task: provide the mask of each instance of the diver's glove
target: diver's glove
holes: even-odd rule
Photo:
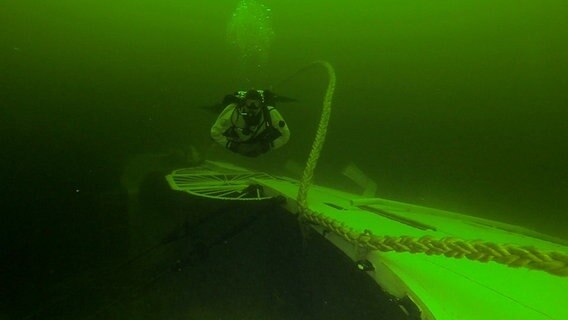
[[[267,152],[270,148],[269,144],[263,141],[259,141],[252,143],[247,143],[232,141],[227,142],[227,148],[232,151],[239,154],[250,157],[256,157],[262,154]]]

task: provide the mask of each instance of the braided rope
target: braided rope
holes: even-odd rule
[[[336,83],[336,78],[334,69],[327,61],[316,61],[312,64],[318,64],[325,67],[329,76],[329,81],[324,100],[322,113],[316,134],[316,137],[311,149],[307,163],[303,173],[303,176],[300,182],[299,190],[297,199],[300,206],[307,208],[307,194],[313,178],[313,174],[324,143],[327,131],[327,128],[331,112],[331,105]]]
[[[351,243],[361,248],[386,252],[397,251],[395,252],[423,253],[429,255],[443,255],[447,257],[459,259],[464,258],[485,263],[491,261],[506,265],[513,268],[523,267],[528,269],[545,271],[553,275],[564,277],[568,276],[568,255],[554,251],[546,252],[530,246],[520,246],[487,242],[480,240],[463,240],[451,237],[446,237],[439,239],[435,239],[430,236],[417,237],[403,236],[398,237],[373,235],[369,230],[358,232],[346,226],[346,224],[330,218],[320,213],[316,213],[304,207],[303,219],[321,226],[339,235]]]
[[[339,235],[346,240],[361,248],[386,252],[394,251],[398,252],[419,253],[430,255],[443,255],[447,257],[459,259],[464,258],[481,262],[493,261],[514,268],[522,267],[535,270],[541,270],[557,276],[568,277],[568,255],[560,252],[545,252],[534,247],[492,243],[479,240],[462,240],[450,237],[434,239],[430,236],[424,236],[419,238],[407,236],[394,237],[373,235],[368,229],[361,233],[347,226],[343,223],[312,211],[308,209],[307,198],[308,191],[312,181],[315,168],[324,143],[331,111],[331,104],[336,82],[335,71],[329,63],[324,61],[317,61],[312,64],[318,64],[326,67],[329,77],[329,82],[323,104],[322,114],[311,151],[300,184],[297,198],[300,220],[317,224]]]

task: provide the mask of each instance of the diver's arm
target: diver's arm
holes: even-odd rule
[[[210,134],[212,139],[223,147],[227,147],[228,139],[224,134],[232,125],[231,118],[236,104],[230,104],[222,111],[213,125],[211,129]]]
[[[286,144],[289,140],[290,136],[290,132],[287,124],[284,120],[280,113],[275,109],[270,109],[270,115],[272,122],[273,127],[279,130],[281,134],[281,136],[274,140],[270,143],[271,149],[277,149],[281,147]]]

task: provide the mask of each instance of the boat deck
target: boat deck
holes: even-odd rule
[[[312,227],[355,261],[368,260],[375,270],[366,271],[383,289],[399,299],[408,297],[421,309],[421,319],[532,319],[568,319],[568,309],[563,305],[568,287],[568,278],[555,276],[545,272],[523,268],[513,268],[494,262],[483,263],[466,259],[449,258],[443,255],[433,255],[363,250],[340,236],[314,224]],[[321,186],[311,185],[307,200],[309,209],[359,232],[367,230],[374,235],[398,237],[402,236],[417,237],[430,236],[434,238],[452,237],[465,240],[482,240],[486,242],[534,247],[545,251],[568,252],[568,247],[561,242],[521,227],[465,215],[378,198],[368,199],[361,196]],[[285,208],[293,214],[298,212],[297,196],[299,187],[299,181],[259,173],[255,174],[249,170],[222,163],[207,162],[209,177],[214,176],[217,184],[227,184],[227,179],[218,179],[219,176],[228,177],[232,188],[242,185],[261,185],[265,197],[281,196],[286,198]],[[175,172],[167,178],[172,188],[195,194],[191,189],[191,184],[176,184]],[[249,176],[245,179],[233,179],[235,174]],[[184,169],[184,174],[191,173],[191,169]]]

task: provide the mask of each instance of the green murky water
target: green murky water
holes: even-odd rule
[[[279,106],[291,129],[292,140],[283,148],[256,160],[228,158],[246,165],[284,174],[287,160],[304,163],[314,134],[326,83],[325,72],[313,68],[283,83],[295,70],[321,58],[334,64],[338,79],[328,137],[317,172],[316,182],[355,191],[355,187],[338,173],[352,161],[378,183],[378,196],[480,216],[520,225],[563,238],[568,228],[568,128],[568,79],[568,8],[562,1],[350,1],[247,1],[216,1],[214,5],[191,1],[19,1],[0,0],[0,114],[3,210],[0,228],[3,240],[0,257],[11,262],[4,267],[0,319],[40,318],[66,306],[67,286],[83,286],[88,269],[111,269],[125,258],[172,237],[188,223],[183,211],[170,203],[148,204],[136,197],[141,184],[152,184],[147,178],[187,164],[192,145],[201,155],[223,156],[223,150],[212,150],[208,129],[217,116],[202,107],[217,103],[226,93],[250,87],[269,88],[300,101]],[[106,305],[113,299],[97,292],[98,305]],[[155,261],[175,261],[176,251]],[[93,271],[102,287],[108,286],[99,273]]]

